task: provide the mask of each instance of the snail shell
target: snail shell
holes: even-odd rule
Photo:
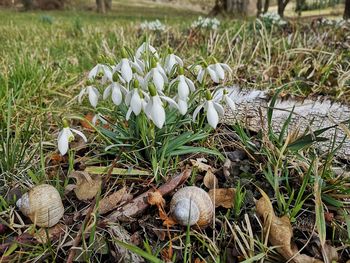
[[[176,192],[172,198],[170,205],[170,212],[172,216],[176,221],[178,223],[182,225],[196,225],[201,228],[205,228],[212,223],[214,211],[214,207],[211,199],[207,192],[200,188],[195,186],[189,186],[181,189]]]
[[[34,187],[28,192],[23,195],[16,203],[17,206],[24,215],[30,218],[32,222],[41,227],[50,227],[58,223],[58,222],[62,217],[64,213],[64,209],[60,195],[56,188],[50,185],[46,184],[42,184]]]

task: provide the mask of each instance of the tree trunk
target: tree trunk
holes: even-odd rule
[[[223,11],[230,14],[241,16],[249,16],[256,15],[257,1],[258,0],[216,0],[215,6],[214,7],[211,12],[211,14],[217,14],[221,11],[222,12]]]
[[[105,6],[107,11],[110,11],[112,8],[112,0],[105,0]]]
[[[97,10],[98,13],[100,13],[104,14],[106,11],[105,1],[103,0],[96,0]]]
[[[350,0],[346,0],[345,3],[344,15],[343,16],[344,20],[350,19]]]
[[[269,0],[265,0],[263,13],[264,13],[268,12],[270,1]]]
[[[279,16],[283,18],[284,16],[284,11],[289,1],[290,0],[278,0],[278,14],[281,15]]]
[[[262,12],[262,0],[258,0],[257,3],[257,17],[259,17]]]

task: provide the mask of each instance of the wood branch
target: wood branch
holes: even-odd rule
[[[149,206],[147,199],[149,193],[154,192],[154,189],[151,189],[140,195],[135,198],[130,202],[121,207],[107,217],[108,220],[113,222],[118,220],[121,221],[132,221],[137,216],[143,213]],[[167,195],[181,185],[188,179],[191,174],[191,169],[187,169],[171,179],[163,185],[157,189],[161,194],[163,196]]]
[[[340,149],[336,152],[336,156],[341,159],[350,160],[350,138],[346,136],[349,131],[345,130],[349,127],[349,123],[345,126],[340,123],[349,121],[350,117],[350,106],[334,102],[324,97],[320,96],[315,98],[309,98],[303,99],[294,97],[290,97],[286,99],[282,98],[278,98],[275,105],[272,120],[273,131],[277,132],[281,131],[283,125],[288,118],[291,112],[293,111],[291,122],[289,128],[289,132],[299,130],[301,135],[306,130],[314,131],[328,127],[338,125],[338,127],[326,131],[321,136],[329,139],[329,141],[315,144],[320,154],[327,154],[331,148],[333,137],[338,147],[341,143]],[[271,97],[268,92],[256,90],[242,90],[237,87],[232,87],[227,89],[232,93],[231,97],[235,102],[237,106],[236,112],[228,111],[223,120],[224,123],[231,124],[237,121],[243,122],[248,128],[254,131],[266,131],[267,127],[267,112]]]

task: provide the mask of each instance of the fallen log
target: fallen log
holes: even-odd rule
[[[350,106],[334,102],[327,98],[321,96],[313,98],[300,98],[291,96],[285,97],[279,96],[274,104],[271,125],[274,131],[278,133],[282,129],[283,125],[292,112],[292,116],[288,130],[290,132],[299,130],[301,135],[305,130],[312,134],[316,131],[322,129],[329,127],[334,127],[322,133],[322,136],[330,140],[316,143],[316,147],[320,154],[326,154],[331,150],[333,141],[335,141],[335,147],[340,146],[335,154],[337,158],[350,161],[350,128],[349,124],[350,116]],[[267,116],[272,97],[268,91],[252,90],[245,90],[235,86],[229,88],[230,96],[236,104],[237,109],[234,113],[230,110],[224,115],[223,123],[232,124],[238,121],[244,123],[247,128],[256,132],[263,131],[267,131],[268,125]]]

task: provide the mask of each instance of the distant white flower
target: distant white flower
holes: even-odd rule
[[[185,100],[188,98],[190,91],[194,92],[195,91],[195,87],[192,81],[193,80],[191,80],[183,75],[180,75],[170,83],[171,86],[174,82],[178,81],[178,87],[177,85],[178,91],[178,97],[183,100]]]
[[[236,110],[236,106],[234,100],[230,97],[235,94],[236,94],[235,90],[233,90],[230,92],[226,91],[228,90],[224,88],[219,90],[214,94],[213,100],[217,102],[223,101],[233,112]]]
[[[220,25],[220,21],[218,19],[214,18],[204,18],[201,16],[199,16],[197,20],[192,23],[191,27],[194,28],[199,28],[213,30],[217,30]]]
[[[222,106],[219,103],[212,99],[208,99],[203,103],[198,106],[194,111],[193,116],[193,120],[194,122],[198,114],[203,107],[206,112],[206,114],[207,120],[210,126],[215,129],[216,128],[219,121],[219,116],[223,116],[224,114],[224,110]]]
[[[113,82],[104,90],[103,97],[104,101],[106,99],[111,95],[113,103],[118,106],[119,105],[122,103],[123,94],[127,94],[127,90],[120,84],[115,82]]]
[[[58,149],[61,154],[61,155],[65,155],[67,152],[69,148],[69,142],[73,141],[75,138],[72,132],[73,132],[81,136],[84,141],[87,142],[87,139],[85,135],[81,132],[77,130],[70,128],[67,126],[66,126],[59,132],[58,139]]]
[[[164,24],[162,24],[158,19],[154,21],[144,21],[140,26],[142,30],[159,31],[165,31],[166,27]]]
[[[206,72],[207,73],[208,73],[213,82],[218,83],[223,80],[225,79],[225,71],[229,72],[230,74],[232,71],[231,69],[227,64],[223,63],[217,63],[209,65],[205,68],[200,67],[199,70],[198,74],[197,79],[200,83],[202,83]]]
[[[158,54],[155,48],[149,44],[145,42],[137,49],[135,56],[138,59],[140,59],[142,55],[143,54],[147,52],[149,52],[155,56],[157,58],[159,58]]]
[[[165,60],[165,64],[164,65],[165,69],[168,74],[170,73],[174,66],[178,64],[179,65],[182,67],[184,66],[183,62],[181,58],[173,54],[168,54]]]
[[[108,80],[108,81],[112,81],[113,77],[111,69],[106,65],[100,64],[98,64],[89,72],[88,76],[89,80],[93,80],[97,77],[101,78],[103,84],[104,83]]]
[[[96,108],[98,101],[100,95],[98,90],[94,87],[93,86],[89,86],[82,89],[78,96],[78,102],[81,103],[82,101],[82,97],[87,94],[88,94],[90,104],[95,108]]]

